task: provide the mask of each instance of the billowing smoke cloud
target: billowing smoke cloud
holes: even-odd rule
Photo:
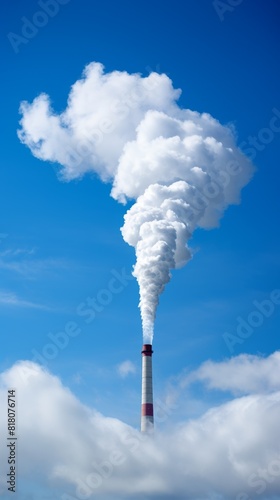
[[[65,181],[78,178],[89,172],[97,174],[102,180],[113,184],[111,195],[123,204],[132,199],[137,201],[126,214],[122,232],[124,240],[135,248],[137,258],[133,273],[138,280],[140,291],[140,306],[145,342],[152,342],[155,315],[160,295],[171,276],[171,270],[183,266],[192,256],[188,243],[196,227],[209,228],[216,227],[227,205],[240,203],[240,189],[249,182],[253,172],[253,166],[237,147],[232,127],[222,125],[210,115],[179,108],[177,102],[181,92],[173,88],[171,80],[164,74],[151,73],[148,77],[116,71],[105,73],[101,63],[92,63],[86,67],[82,79],[76,82],[71,89],[66,110],[58,116],[52,109],[49,97],[43,93],[30,104],[23,102],[21,106],[22,119],[19,134],[20,140],[28,146],[36,157],[57,163],[61,166],[59,174]]]

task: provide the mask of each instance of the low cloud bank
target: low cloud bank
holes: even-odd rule
[[[137,430],[114,418],[103,415],[96,410],[83,405],[59,379],[38,365],[28,361],[18,362],[0,376],[0,389],[1,407],[5,409],[8,388],[16,388],[18,407],[17,431],[20,445],[18,449],[18,482],[22,479],[31,480],[34,475],[39,483],[47,483],[50,491],[60,491],[58,498],[63,500],[108,499],[153,499],[246,500],[258,498],[262,494],[263,498],[272,499],[280,490],[280,427],[280,385],[273,373],[278,371],[279,352],[265,358],[242,355],[222,363],[203,364],[196,372],[197,377],[208,385],[224,390],[226,383],[219,382],[219,376],[229,379],[228,388],[251,394],[233,399],[227,403],[211,409],[198,418],[176,425],[171,432],[158,431],[153,438],[146,438]],[[5,411],[0,414],[0,433],[5,436],[7,424]],[[1,451],[0,464],[3,471],[7,468],[6,456]],[[267,383],[265,392],[261,383],[255,382],[266,374]],[[219,375],[214,377],[214,367]]]

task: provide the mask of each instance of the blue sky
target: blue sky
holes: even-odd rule
[[[56,165],[36,159],[18,139],[19,107],[22,100],[30,102],[43,91],[50,96],[53,108],[58,114],[65,109],[70,88],[81,75],[85,66],[92,61],[101,62],[107,71],[119,70],[148,76],[151,71],[168,74],[175,88],[182,88],[179,106],[208,113],[224,124],[233,123],[238,135],[237,144],[252,148],[250,136],[259,138],[260,150],[253,145],[256,170],[253,180],[242,190],[241,205],[229,207],[216,230],[196,230],[190,245],[197,251],[185,268],[175,271],[160,300],[155,326],[154,349],[154,387],[156,397],[163,398],[169,384],[183,373],[194,371],[207,360],[218,362],[244,353],[268,357],[277,350],[280,325],[280,305],[276,304],[273,313],[231,352],[224,339],[225,331],[235,335],[239,316],[245,320],[256,308],[253,302],[267,300],[273,291],[280,288],[279,267],[279,132],[271,126],[274,116],[280,121],[279,69],[279,5],[272,0],[244,0],[222,13],[213,1],[131,2],[125,0],[97,2],[71,0],[59,6],[58,12],[25,43],[18,44],[16,53],[8,35],[12,32],[22,36],[23,16],[31,20],[41,8],[39,2],[6,2],[1,20],[1,50],[4,67],[1,92],[2,160],[0,191],[1,222],[0,229],[0,325],[2,342],[0,370],[7,370],[19,360],[33,360],[35,351],[40,354],[50,341],[49,335],[63,331],[69,322],[74,322],[80,333],[46,363],[47,368],[67,386],[81,402],[109,416],[120,419],[135,428],[139,427],[141,323],[138,307],[138,286],[136,280],[125,278],[120,293],[113,293],[111,302],[89,323],[77,311],[79,305],[108,287],[113,275],[124,272],[128,277],[135,261],[134,250],[123,241],[120,231],[126,208],[110,197],[110,184],[103,184],[95,175],[67,183],[58,181]],[[197,384],[189,391],[173,413],[174,422],[196,417],[204,410],[225,400],[225,394],[208,391]],[[117,367],[128,359],[133,371],[122,378]],[[184,403],[189,396],[190,406]]]

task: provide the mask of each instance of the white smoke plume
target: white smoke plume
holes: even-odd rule
[[[172,81],[164,74],[151,73],[148,77],[117,71],[105,73],[102,64],[93,62],[87,66],[81,79],[72,86],[65,111],[58,115],[52,110],[49,97],[44,94],[39,95],[32,103],[22,102],[20,110],[22,115],[19,139],[28,146],[37,158],[60,164],[59,174],[64,181],[79,178],[88,173],[96,173],[104,182],[113,182],[111,196],[122,203],[132,200],[137,200],[125,216],[125,223],[121,230],[125,241],[136,249],[136,262],[133,273],[140,285],[140,305],[143,328],[144,342],[152,342],[155,316],[160,295],[171,276],[171,270],[182,266],[192,257],[188,242],[197,227],[208,228],[216,227],[227,205],[240,203],[240,189],[248,183],[253,173],[253,166],[237,147],[233,127],[222,125],[210,115],[180,108],[177,104],[181,91],[173,88]]]

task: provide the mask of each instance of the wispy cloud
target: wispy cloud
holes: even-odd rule
[[[25,300],[16,295],[15,293],[11,292],[4,291],[0,291],[0,305],[4,306],[19,307],[26,308],[43,309],[48,310],[48,307],[44,305]]]
[[[129,360],[126,360],[117,366],[117,371],[119,375],[123,378],[127,377],[129,374],[133,374],[136,372],[136,368],[134,364],[134,363]]]
[[[7,256],[12,257],[22,255],[33,255],[36,253],[36,249],[34,248],[30,249],[26,249],[22,248],[13,249],[9,248],[11,249],[7,249],[1,252],[0,253],[0,257],[5,257]]]
[[[39,274],[51,268],[55,268],[62,267],[63,263],[57,260],[45,259],[47,260],[24,260],[20,261],[12,260],[7,261],[0,259],[0,269],[14,272],[20,274],[29,279],[33,279]]]
[[[65,268],[66,264],[64,260],[52,258],[41,259],[35,256],[37,250],[34,248],[29,249],[23,248],[7,248],[0,252],[0,270],[16,273],[28,279],[35,279],[37,276],[50,269]]]

